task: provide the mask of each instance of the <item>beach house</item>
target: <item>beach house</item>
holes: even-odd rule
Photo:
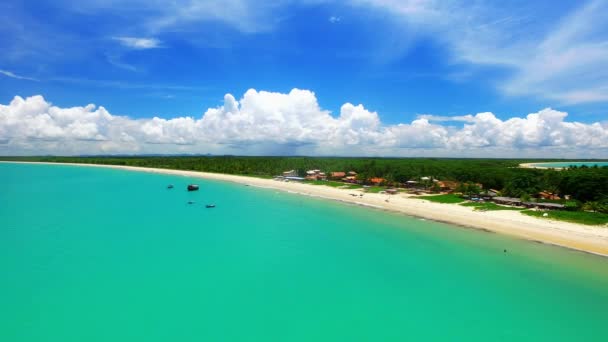
[[[375,185],[379,185],[384,183],[387,181],[383,178],[378,177],[374,177],[369,179],[369,182]]]
[[[446,180],[442,181],[436,180],[435,183],[439,190],[443,192],[453,192],[459,185],[459,183],[454,181],[448,181]]]
[[[341,179],[345,177],[346,175],[346,173],[344,172],[331,172],[330,175],[331,178],[334,179]]]
[[[538,193],[538,197],[547,200],[558,200],[562,199],[556,194],[548,191],[542,191]]]
[[[322,180],[326,179],[326,177],[325,173],[321,172],[321,170],[317,169],[312,169],[314,170],[310,170],[306,171],[306,177],[304,177],[308,180]]]
[[[298,175],[297,171],[295,170],[291,170],[283,172],[283,177],[297,177]]]

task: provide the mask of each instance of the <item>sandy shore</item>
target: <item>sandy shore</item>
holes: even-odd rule
[[[560,221],[555,221],[527,216],[515,211],[475,211],[471,208],[453,204],[443,204],[430,202],[407,194],[388,195],[384,194],[364,193],[360,190],[349,190],[330,187],[241,176],[190,171],[107,165],[77,164],[66,165],[101,167],[135,171],[166,174],[225,181],[284,191],[367,206],[437,221],[495,232],[529,240],[541,242],[601,255],[608,256],[608,228],[599,226],[588,226]]]
[[[522,168],[526,168],[545,169],[551,169],[560,170],[563,168],[559,167],[550,167],[540,166],[538,165],[543,163],[523,163],[518,165]]]

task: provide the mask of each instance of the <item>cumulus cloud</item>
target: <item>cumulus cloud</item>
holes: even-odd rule
[[[420,119],[425,119],[429,121],[441,122],[458,121],[466,122],[470,122],[474,121],[474,117],[472,115],[454,116],[445,116],[429,114],[422,114],[418,115],[419,120]]]
[[[153,38],[148,38],[126,37],[113,37],[114,40],[116,40],[126,47],[134,49],[147,49],[160,48],[162,43],[157,39]]]
[[[0,105],[0,154],[80,154],[135,153],[215,153],[262,154],[361,155],[423,156],[491,156],[495,157],[540,156],[606,157],[608,150],[608,125],[604,123],[584,123],[567,121],[567,113],[548,108],[524,117],[515,117],[503,120],[489,112],[454,117],[422,115],[411,122],[392,125],[383,124],[378,114],[361,105],[343,104],[337,116],[321,108],[313,91],[294,89],[287,94],[249,89],[239,101],[231,94],[225,94],[223,106],[207,109],[201,117],[155,118],[136,119],[111,114],[104,108],[90,104],[82,107],[61,108],[53,105],[39,95],[25,98],[17,96],[7,105]],[[462,122],[457,126],[443,125],[448,122]]]

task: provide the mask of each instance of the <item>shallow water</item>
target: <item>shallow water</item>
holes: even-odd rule
[[[542,163],[538,163],[530,164],[535,167],[554,168],[567,168],[572,166],[576,166],[579,167],[584,165],[585,166],[592,167],[596,165],[600,167],[608,166],[608,162],[582,162],[573,161],[569,162],[558,162]]]
[[[0,341],[236,341],[355,341],[452,340],[607,341],[606,312],[608,305],[608,259],[601,257],[361,207],[229,183],[120,170],[54,165],[0,164],[0,272]],[[201,191],[186,192],[187,183],[199,183]],[[207,203],[217,204],[215,209],[204,208]]]

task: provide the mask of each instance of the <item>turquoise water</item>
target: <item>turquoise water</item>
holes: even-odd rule
[[[0,280],[0,341],[393,341],[416,340],[481,341],[608,341],[607,315],[608,301],[608,259],[586,254],[374,210],[234,184],[199,180],[200,192],[184,191],[191,178],[86,167],[0,164]],[[205,203],[216,203],[215,209],[205,209]],[[170,182],[175,188],[165,189]]]
[[[573,161],[569,162],[561,162],[539,163],[535,163],[531,165],[538,167],[553,168],[565,168],[573,166],[579,166],[579,167],[584,165],[590,167],[597,165],[599,167],[601,167],[608,166],[608,162],[584,162]]]

